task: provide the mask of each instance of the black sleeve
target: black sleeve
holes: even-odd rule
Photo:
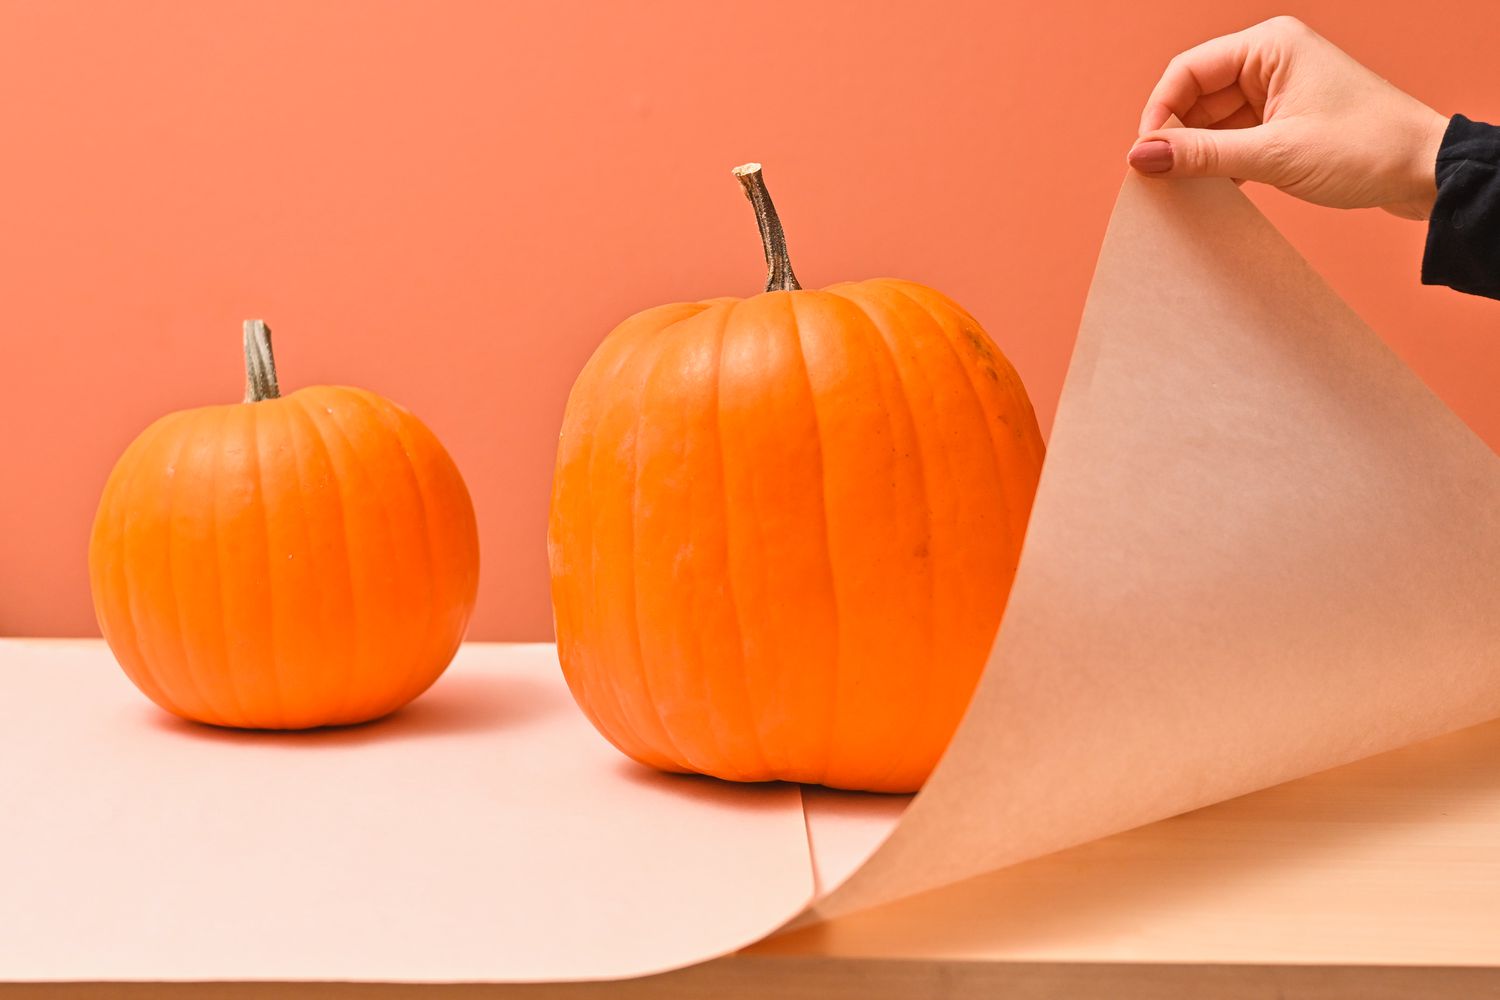
[[[1448,286],[1462,292],[1500,299],[1500,128],[1455,114],[1446,129],[1436,160],[1437,197],[1429,224],[1422,268],[1422,283]]]

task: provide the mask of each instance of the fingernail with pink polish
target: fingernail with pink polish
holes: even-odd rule
[[[1169,142],[1162,140],[1152,140],[1140,143],[1130,150],[1127,159],[1130,166],[1143,173],[1150,174],[1165,173],[1171,169],[1173,161],[1172,149]]]

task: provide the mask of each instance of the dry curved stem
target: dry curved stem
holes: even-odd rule
[[[246,385],[244,402],[255,402],[279,398],[279,389],[271,341],[271,330],[263,320],[254,319],[244,321],[243,336],[246,371]]]
[[[799,290],[801,286],[793,272],[787,251],[784,231],[764,181],[761,163],[748,163],[733,170],[755,211],[768,269],[765,291],[786,290]]]

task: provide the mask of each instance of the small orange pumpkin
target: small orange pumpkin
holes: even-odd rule
[[[472,504],[460,472],[433,433],[406,409],[360,388],[316,386],[279,397],[269,331],[263,322],[245,323],[246,401],[177,412],[152,423],[124,452],[107,481],[93,527],[88,558],[96,615],[105,638],[130,679],[157,704],[181,717],[223,726],[292,729],[363,722],[390,713],[423,692],[445,669],[461,640],[474,605],[478,576],[478,540]]]
[[[802,291],[788,261],[782,229],[756,163],[735,170],[757,214],[769,269],[765,294],[661,306],[628,318],[603,341],[571,390],[561,431],[550,513],[549,548],[555,625],[562,667],[574,696],[599,731],[626,755],[655,768],[745,781],[786,780],[891,792],[916,790],[931,771],[959,723],[987,657],[1013,577],[1044,453],[1031,404],[1015,371],[972,317],[936,290],[886,278]]]

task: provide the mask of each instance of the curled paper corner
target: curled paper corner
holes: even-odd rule
[[[1062,396],[1018,574],[990,661],[964,721],[935,773],[869,859],[824,893],[791,927],[849,914],[1500,716],[1500,460],[1335,294],[1229,180],[1156,181],[1127,176],[1104,240]]]

